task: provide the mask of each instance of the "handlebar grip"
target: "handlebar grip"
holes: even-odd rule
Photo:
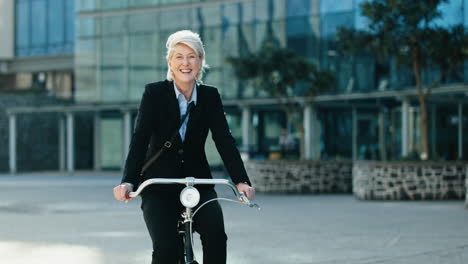
[[[241,196],[240,196],[239,200],[243,203],[252,208],[254,208],[254,207],[260,210],[261,209],[258,204],[254,203],[253,203],[247,198],[243,192],[239,192]]]

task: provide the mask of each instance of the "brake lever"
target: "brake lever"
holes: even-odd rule
[[[253,208],[257,208],[259,210],[261,209],[259,205],[255,203],[253,203],[247,198],[243,192],[240,192],[241,195],[239,199],[242,203],[246,204],[248,207]]]

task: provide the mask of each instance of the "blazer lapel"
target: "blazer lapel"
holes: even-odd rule
[[[174,129],[179,129],[180,123],[180,111],[179,106],[174,90],[173,82],[167,82],[166,91],[166,99],[165,97],[166,106],[167,112],[168,110],[167,120],[169,120],[168,125],[171,129],[171,134]]]
[[[196,86],[197,92],[197,101],[190,114],[188,118],[189,118],[187,125],[187,129],[186,130],[184,144],[188,140],[190,140],[190,135],[199,118],[200,118],[201,112],[201,105],[203,101],[199,85]]]

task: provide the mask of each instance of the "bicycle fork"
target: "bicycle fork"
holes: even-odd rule
[[[194,261],[194,256],[192,244],[193,240],[193,234],[191,229],[191,225],[193,221],[192,218],[192,213],[191,208],[186,208],[185,212],[182,213],[183,223],[183,230],[181,233],[183,232],[183,242],[184,246],[185,264],[198,264],[198,263],[195,259]]]

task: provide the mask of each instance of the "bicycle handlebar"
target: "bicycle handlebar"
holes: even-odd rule
[[[243,203],[250,207],[261,208],[256,204],[251,202],[243,193],[239,192],[234,184],[228,180],[222,179],[198,179],[191,177],[185,178],[157,178],[149,179],[143,182],[138,188],[135,192],[130,192],[129,197],[133,198],[141,194],[142,191],[148,186],[154,184],[184,184],[187,186],[193,186],[199,184],[219,184],[228,185],[234,192],[237,198]]]

